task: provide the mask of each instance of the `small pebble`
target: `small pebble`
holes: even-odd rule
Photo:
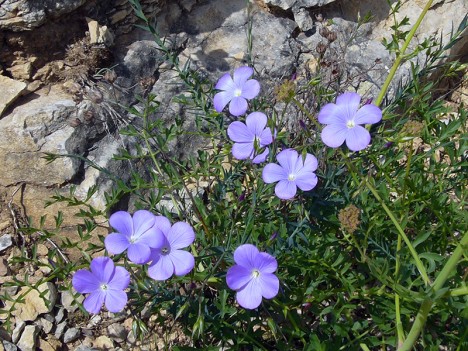
[[[80,337],[81,334],[80,329],[76,328],[71,328],[67,330],[64,335],[64,342],[66,343],[70,343],[76,340]]]

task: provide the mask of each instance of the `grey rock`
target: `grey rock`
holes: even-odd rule
[[[316,7],[325,5],[337,1],[335,0],[264,0],[265,4],[282,8],[283,10],[287,10],[292,8],[295,7]]]
[[[92,328],[98,325],[102,321],[102,317],[100,315],[96,314],[90,319],[87,325],[87,328]]]
[[[110,325],[109,325],[107,329],[110,337],[117,341],[118,342],[120,342],[124,341],[126,337],[128,332],[127,331],[123,325],[118,323],[114,323]]]
[[[294,11],[293,10],[294,19],[297,24],[301,30],[305,32],[310,30],[312,29],[314,25],[313,20],[309,13],[307,9],[303,8],[300,8]]]
[[[76,350],[73,351],[99,351],[98,349],[91,347],[83,345],[81,345],[74,349]]]
[[[80,329],[76,328],[70,328],[65,332],[64,337],[63,339],[65,343],[70,343],[76,340],[80,337],[81,334]]]
[[[26,326],[17,345],[22,351],[34,351],[36,350],[37,340],[38,334],[40,330],[38,326],[33,325],[29,325],[27,326]]]
[[[65,310],[62,306],[58,311],[56,315],[55,316],[55,323],[59,324],[63,319],[65,316]]]
[[[0,252],[8,248],[12,245],[12,238],[10,234],[6,234],[0,237]]]
[[[8,341],[4,340],[1,342],[3,342],[3,346],[5,349],[5,351],[17,351],[18,349],[16,345]]]
[[[65,329],[67,325],[66,321],[62,321],[64,322],[59,323],[56,328],[54,334],[55,338],[57,339],[61,339],[61,338],[64,333]]]
[[[45,318],[40,318],[37,322],[38,325],[41,326],[42,329],[45,334],[49,334],[51,331],[54,325],[53,322]]]
[[[0,5],[0,29],[25,30],[40,26],[42,24],[49,18],[56,18],[65,13],[69,13],[85,3],[88,0],[45,0],[38,2],[32,2],[28,0],[5,0]]]
[[[64,308],[69,312],[73,312],[77,310],[79,306],[84,300],[84,296],[80,294],[75,298],[72,292],[68,290],[64,290],[66,291],[62,291],[61,298],[61,303]]]
[[[21,333],[24,331],[26,324],[24,321],[20,320],[18,320],[14,329],[12,333],[11,340],[13,343],[17,343],[19,340],[21,336]]]

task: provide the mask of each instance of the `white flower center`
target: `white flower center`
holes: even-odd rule
[[[237,97],[241,96],[242,92],[242,90],[238,88],[234,91],[234,96]]]
[[[355,123],[354,120],[349,120],[346,125],[347,125],[347,128],[350,129],[355,127]]]
[[[294,181],[296,179],[296,175],[292,173],[288,175],[288,180],[290,181]]]
[[[258,278],[260,275],[260,271],[258,269],[254,269],[251,274],[252,276],[252,278]]]
[[[105,283],[104,283],[100,285],[100,289],[104,291],[107,290],[108,290],[108,285]]]

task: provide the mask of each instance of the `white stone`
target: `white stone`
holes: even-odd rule
[[[22,351],[34,351],[36,350],[37,338],[39,331],[39,327],[38,327],[34,325],[29,325],[27,326],[26,326],[17,345]]]
[[[17,99],[26,88],[28,84],[0,75],[0,117],[8,106]]]

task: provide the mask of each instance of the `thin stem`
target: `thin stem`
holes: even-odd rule
[[[374,187],[371,185],[369,180],[365,182],[367,187],[378,201],[389,217],[395,226],[398,232],[403,239],[405,243],[408,247],[418,269],[426,285],[430,285],[431,282],[427,274],[426,270],[413,246],[404,232],[392,211],[387,207]]]
[[[293,98],[292,99],[292,100],[299,109],[314,123],[316,127],[320,130],[321,127],[318,121],[313,117],[311,113],[304,108],[304,107],[297,99]]]
[[[434,302],[432,295],[436,293],[441,289],[448,278],[455,270],[458,263],[464,252],[468,247],[468,231],[464,235],[464,236],[438,275],[432,286],[432,288],[430,292],[431,296],[427,297],[422,304],[411,329],[405,341],[398,351],[410,351],[417,340],[426,322],[429,313]]]
[[[416,31],[420,25],[427,12],[432,5],[433,0],[429,0],[417,20],[415,24],[410,31],[389,73],[383,85],[379,94],[374,103],[378,106],[380,105],[388,89],[390,84],[393,79],[396,72],[402,61],[405,56],[404,54],[412,39]]]

